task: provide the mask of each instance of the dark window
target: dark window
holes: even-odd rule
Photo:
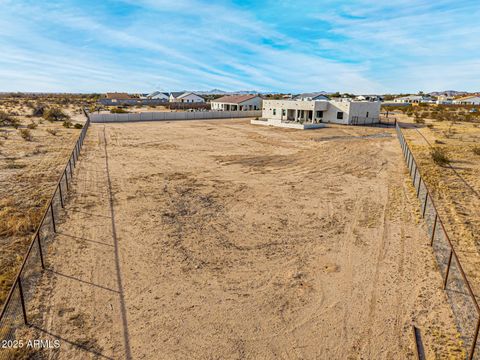
[[[276,115],[276,109],[273,109],[273,115]]]
[[[316,111],[316,117],[319,118],[323,118],[323,111]]]
[[[366,112],[366,116],[368,119],[369,115],[369,112]]]
[[[286,114],[286,110],[284,109],[282,109],[282,116],[285,116]]]
[[[343,119],[343,112],[337,112],[337,119]]]

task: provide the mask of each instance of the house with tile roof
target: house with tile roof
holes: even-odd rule
[[[220,98],[211,101],[211,109],[219,111],[239,111],[258,110],[262,108],[262,99],[259,95],[255,94],[248,94],[246,95],[236,95],[224,96]]]

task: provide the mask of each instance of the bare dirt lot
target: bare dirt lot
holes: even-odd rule
[[[89,130],[70,199],[57,236],[46,254],[47,269],[38,286],[33,318],[42,338],[61,338],[61,350],[44,352],[50,358],[222,359],[400,359],[413,357],[412,321],[420,328],[428,357],[464,357],[428,241],[394,130],[354,127],[333,127],[312,131],[256,127],[243,120],[93,125]]]

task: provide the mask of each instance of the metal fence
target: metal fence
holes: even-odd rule
[[[0,360],[16,358],[20,349],[15,349],[15,345],[19,338],[19,334],[26,325],[36,325],[38,315],[33,311],[31,301],[33,297],[36,283],[45,267],[44,256],[44,250],[47,244],[51,241],[56,230],[56,222],[65,203],[69,186],[73,176],[73,170],[77,163],[90,121],[86,113],[87,120],[81,131],[67,163],[58,181],[53,194],[48,204],[41,220],[35,232],[23,261],[0,313],[0,340],[2,344],[0,351]]]
[[[388,118],[384,117],[383,120],[381,117],[377,118],[365,117],[353,116],[350,125],[363,126],[384,127],[394,127],[396,124],[396,118]]]
[[[423,178],[414,156],[411,151],[400,127],[397,122],[396,130],[416,193],[421,205],[421,213],[427,225],[430,241],[439,270],[443,278],[443,287],[447,294],[455,318],[456,326],[467,352],[468,359],[480,358],[480,346],[477,342],[480,324],[480,308],[452,243],[446,231],[433,199]]]

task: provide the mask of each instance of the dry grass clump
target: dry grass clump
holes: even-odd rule
[[[127,113],[129,112],[119,107],[117,107],[112,109],[109,111],[112,113]]]
[[[73,124],[72,123],[71,121],[67,120],[63,122],[63,127],[67,128],[71,128]]]
[[[0,111],[0,126],[14,126],[12,127],[17,128],[20,126],[20,122],[9,114],[3,111]]]
[[[434,147],[431,151],[431,156],[433,160],[436,164],[440,166],[444,166],[450,163],[450,160],[447,155],[444,149],[443,149],[439,147]]]
[[[11,198],[9,199],[4,199],[0,201],[0,219],[3,219],[0,223],[0,236],[28,235],[34,231],[36,226],[40,220],[40,213],[37,208],[24,209],[20,209]]]
[[[32,141],[33,139],[33,137],[29,129],[20,129],[19,132],[20,136],[26,141]]]
[[[475,155],[480,155],[480,146],[474,146],[472,150]]]
[[[50,128],[46,129],[46,132],[53,136],[56,136],[58,132],[58,130],[53,128]]]
[[[27,125],[28,130],[29,129],[33,129],[32,130],[37,128],[38,126],[38,124],[33,121]]]

